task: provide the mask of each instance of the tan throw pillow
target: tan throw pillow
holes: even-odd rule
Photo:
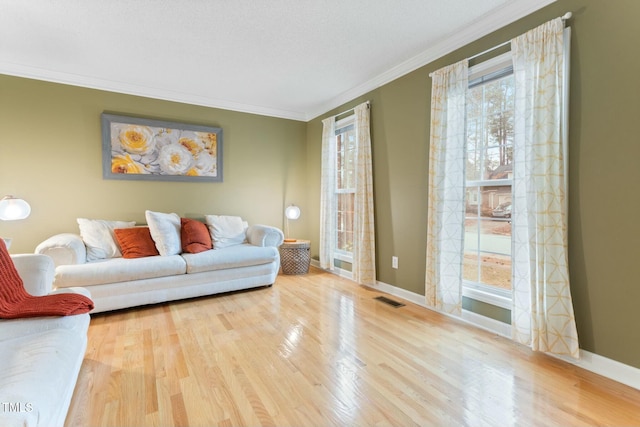
[[[212,249],[212,240],[207,225],[200,221],[187,218],[181,218],[181,237],[182,251],[189,253],[197,253]]]
[[[92,261],[117,257],[121,256],[120,250],[116,242],[113,230],[116,228],[127,228],[135,226],[135,221],[114,221],[77,218],[81,237],[87,249],[87,261]]]
[[[159,253],[151,236],[149,227],[132,227],[134,228],[114,229],[114,233],[122,252],[123,258],[137,258],[153,256],[158,256]]]

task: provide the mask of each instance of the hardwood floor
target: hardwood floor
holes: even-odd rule
[[[280,276],[273,287],[110,313],[95,315],[90,324],[88,347],[65,426],[403,426],[616,425],[640,425],[640,392],[553,358],[529,350],[506,339],[466,325],[413,304],[396,309],[373,298],[383,294],[313,268],[304,276]]]

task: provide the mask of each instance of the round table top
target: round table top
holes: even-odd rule
[[[293,241],[284,241],[282,244],[283,247],[294,248],[301,248],[308,247],[310,244],[310,240],[305,240],[297,239]]]

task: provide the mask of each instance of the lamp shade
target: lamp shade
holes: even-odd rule
[[[289,205],[285,210],[285,215],[288,219],[295,220],[299,218],[301,213],[300,208],[294,205]]]
[[[27,218],[30,215],[31,209],[30,205],[24,200],[10,196],[6,196],[0,200],[0,220],[18,220]]]

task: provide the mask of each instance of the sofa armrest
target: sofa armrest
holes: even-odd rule
[[[53,259],[55,266],[63,265],[84,264],[86,261],[86,247],[82,239],[79,235],[70,233],[62,233],[50,237],[38,245],[34,253],[48,255]]]
[[[85,288],[81,287],[68,287],[64,288],[58,288],[52,291],[50,294],[62,294],[67,293],[80,294],[85,296],[89,298],[91,298],[91,294],[89,290]]]
[[[252,225],[247,230],[247,239],[250,244],[257,246],[262,246],[264,247],[269,246],[278,247],[283,243],[284,235],[282,231],[275,227],[264,225]]]
[[[52,286],[54,279],[55,269],[53,259],[49,256],[38,254],[17,254],[11,256],[13,262],[19,275],[23,282],[25,290],[30,294],[36,296],[41,296],[49,294],[52,290]]]

